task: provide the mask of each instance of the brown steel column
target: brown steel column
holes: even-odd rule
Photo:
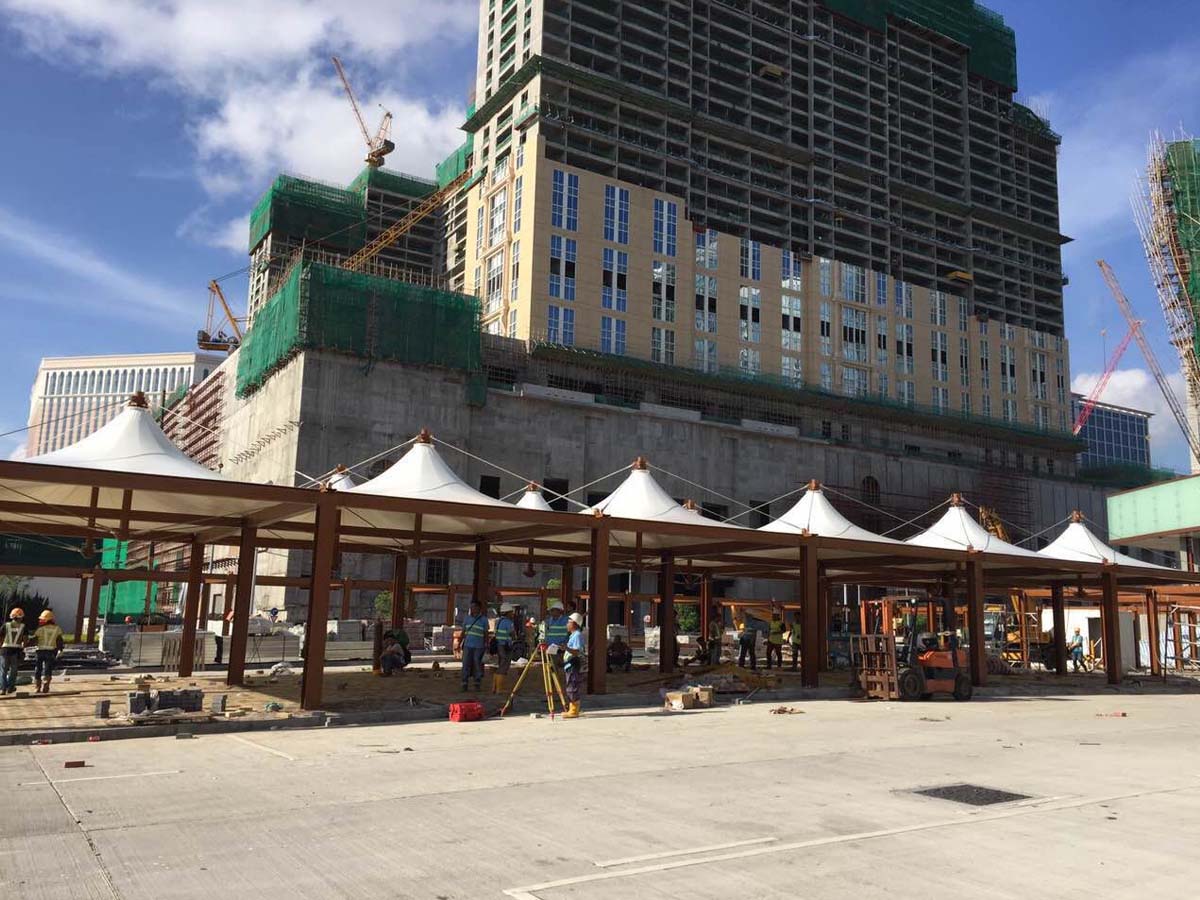
[[[563,604],[564,613],[567,609],[567,601],[574,599],[574,567],[571,565],[562,565],[560,581],[560,600]],[[605,616],[605,621],[607,620],[607,616]]]
[[[1173,609],[1169,608],[1167,615],[1168,622],[1172,631],[1174,654],[1174,668],[1178,671],[1183,670],[1183,658],[1182,617],[1177,608]]]
[[[351,618],[351,606],[352,580],[349,576],[345,576],[342,581],[340,619],[347,620]]]
[[[665,551],[661,556],[659,579],[660,611],[659,615],[660,629],[660,660],[659,669],[660,673],[673,673],[675,669],[675,653],[677,645],[676,635],[677,631],[674,600],[675,592],[675,574],[674,555]]]
[[[233,605],[233,616],[227,658],[227,685],[232,686],[243,684],[248,634],[248,622],[251,604],[256,561],[256,528],[245,525],[241,528],[239,550],[236,593]]]
[[[970,642],[969,667],[972,685],[979,686],[986,684],[987,665],[984,619],[984,578],[983,563],[973,551],[967,563],[967,625]]]
[[[1051,588],[1051,598],[1053,621],[1053,640],[1056,674],[1061,676],[1066,675],[1068,662],[1066,636],[1065,608],[1062,584],[1054,584]]]
[[[712,586],[711,574],[705,572],[701,577],[699,623],[701,637],[706,641],[708,640],[709,625],[711,620]]]
[[[337,543],[337,534],[340,512],[332,495],[326,494],[318,498],[312,558],[312,568],[308,615],[305,633],[305,654],[301,692],[301,708],[308,710],[321,709],[323,694],[323,683],[331,575]]]
[[[832,587],[825,578],[821,577],[818,581],[819,610],[820,626],[818,633],[818,664],[821,671],[825,671],[828,665],[829,648],[830,611],[832,604],[830,594]]]
[[[87,592],[88,582],[86,576],[81,576],[79,580],[79,586],[73,638],[73,643],[78,644],[83,642],[83,638],[84,620],[86,616]]]
[[[801,625],[801,686],[806,687],[818,687],[820,667],[820,624],[819,569],[817,546],[810,540],[804,539],[799,550],[800,575],[798,581]]]
[[[105,580],[101,568],[93,569],[90,602],[90,609],[88,620],[86,642],[90,644],[95,642],[95,638],[100,604],[100,593]]]
[[[491,598],[490,573],[490,545],[484,541],[476,545],[474,559],[473,598],[479,602],[486,614]]]
[[[199,612],[197,618],[197,629],[206,631],[210,615],[211,603],[211,584],[206,580],[202,586]]]
[[[178,675],[183,678],[189,677],[193,674],[196,637],[196,626],[202,589],[205,545],[198,540],[191,543],[183,616]]]
[[[609,525],[603,518],[594,522],[591,540],[588,599],[587,604],[587,646],[588,665],[586,690],[590,694],[602,694],[606,692],[607,634],[607,615],[609,564]]]
[[[392,598],[390,613],[390,626],[393,630],[402,628],[404,624],[405,606],[407,587],[407,566],[408,558],[406,553],[401,552],[394,555],[394,568],[391,588]]]
[[[1102,621],[1103,658],[1105,665],[1108,684],[1121,684],[1123,674],[1121,658],[1119,612],[1119,587],[1116,573],[1106,566],[1101,575],[1102,599],[1101,609]]]
[[[1145,593],[1146,598],[1150,670],[1152,675],[1160,677],[1163,673],[1160,642],[1161,638],[1158,619],[1157,599],[1155,591],[1148,589]]]

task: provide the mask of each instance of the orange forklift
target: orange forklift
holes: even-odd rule
[[[853,636],[852,643],[855,670],[851,686],[855,694],[882,699],[898,699],[904,701],[926,700],[938,693],[949,693],[959,702],[971,699],[972,685],[967,668],[968,656],[958,645],[954,599],[944,596],[927,600],[890,598],[867,602],[875,609],[870,616],[864,604],[862,634]],[[898,624],[893,614],[898,600],[909,607]],[[922,623],[930,631],[918,631],[918,604],[926,608]],[[936,618],[935,604],[940,605],[942,630],[934,632]],[[867,623],[874,618],[875,629]],[[897,632],[902,633],[902,641],[897,640]]]

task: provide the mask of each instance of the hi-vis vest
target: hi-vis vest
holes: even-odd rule
[[[502,644],[511,644],[513,637],[513,631],[514,627],[511,619],[501,616],[497,621],[494,630],[496,641]]]
[[[780,620],[772,620],[769,625],[769,632],[768,641],[772,644],[782,645],[783,641],[784,623]]]
[[[25,626],[23,622],[19,622],[12,620],[4,624],[3,634],[3,648],[23,648],[25,636]]]
[[[545,636],[544,640],[548,644],[564,645],[568,636],[567,624],[568,620],[566,616],[559,616],[561,617],[548,618],[545,623]]]

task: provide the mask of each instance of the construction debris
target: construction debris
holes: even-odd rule
[[[770,714],[775,715],[790,715],[805,714],[805,710],[799,710],[793,707],[781,706],[770,709]]]

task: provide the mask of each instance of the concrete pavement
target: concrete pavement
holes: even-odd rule
[[[1200,828],[1200,704],[1187,695],[1015,697],[905,705],[825,700],[789,703],[794,715],[773,715],[767,703],[674,714],[629,710],[597,712],[575,722],[522,718],[457,725],[443,722],[0,749],[0,793],[10,807],[0,819],[0,895],[39,898],[311,897],[516,898],[765,898],[870,896],[1015,897],[1077,892],[1110,897],[1173,890]],[[915,795],[912,789],[964,782],[1024,794],[1030,799],[982,808]],[[83,759],[88,767],[64,769],[64,761]]]

